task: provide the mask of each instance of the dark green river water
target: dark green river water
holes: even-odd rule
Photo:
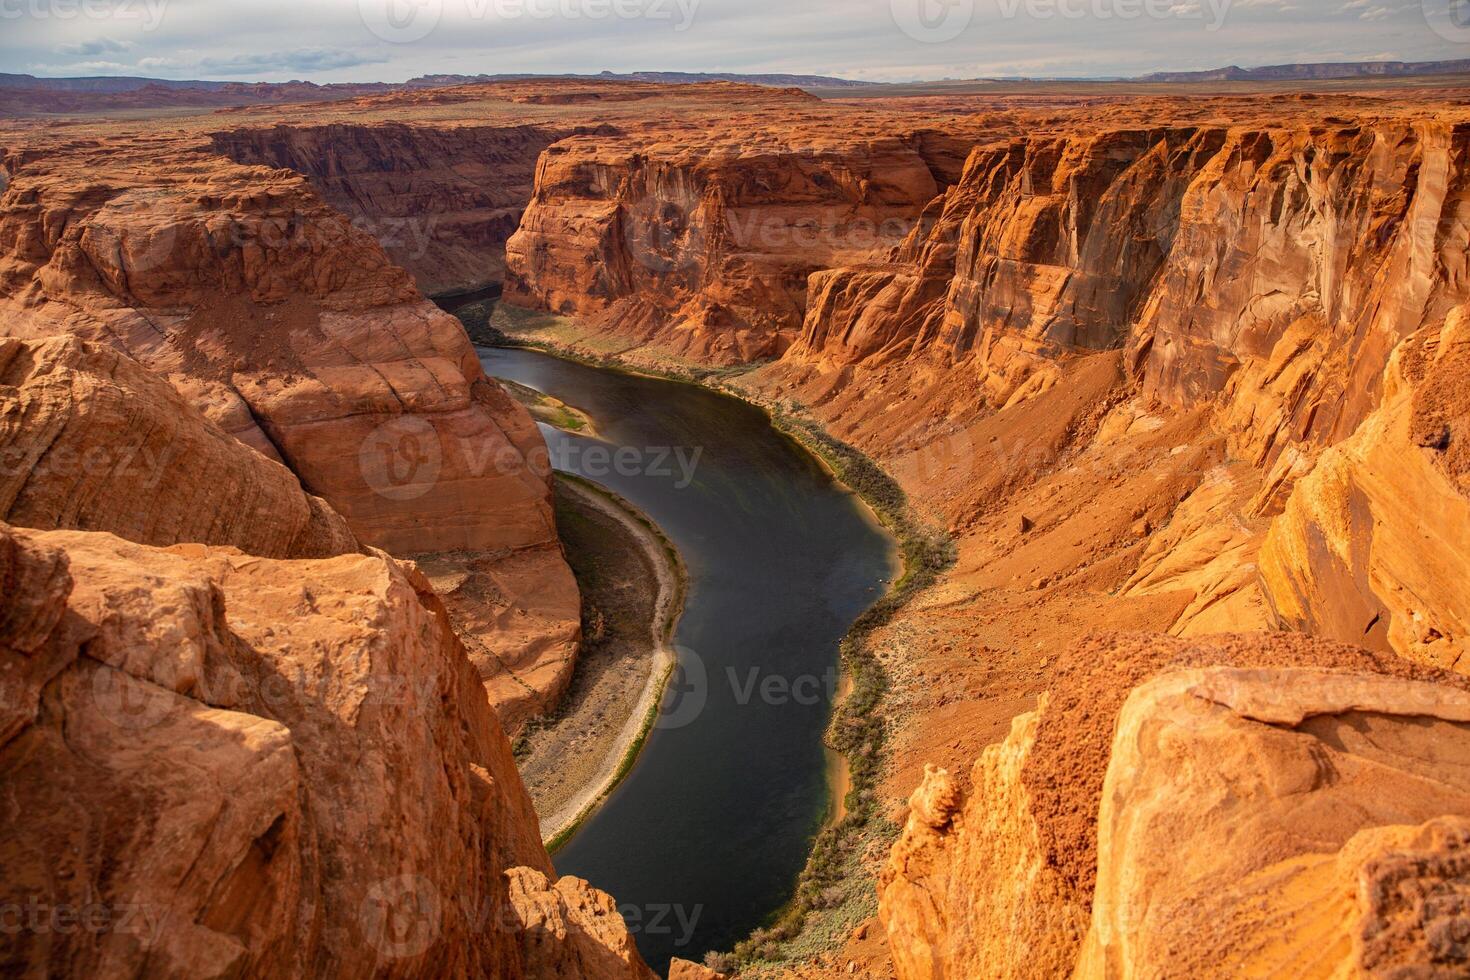
[[[554,859],[558,872],[582,877],[616,897],[647,961],[661,970],[672,955],[698,961],[708,949],[727,949],[785,904],[830,804],[823,737],[835,692],[839,641],[859,614],[882,595],[897,566],[893,542],[811,456],[775,430],[760,410],[698,387],[590,367],[525,349],[480,349],[487,373],[528,385],[583,410],[595,420],[600,439],[586,439],[543,426],[555,466],[607,485],[648,513],[680,549],[691,577],[687,603],[675,637],[681,662],[636,768]]]

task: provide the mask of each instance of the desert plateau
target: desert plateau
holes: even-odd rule
[[[1470,977],[1470,10],[1464,0],[1134,2],[600,0],[258,0],[229,6],[164,0],[0,0],[0,902],[0,976],[22,978],[492,978],[496,980],[1095,980]]]

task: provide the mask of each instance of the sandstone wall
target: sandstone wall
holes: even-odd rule
[[[413,274],[420,289],[428,295],[472,289],[503,281],[505,243],[518,226],[530,195],[540,153],[557,140],[592,127],[528,125],[437,127],[420,124],[388,123],[369,125],[339,124],[242,128],[212,133],[213,148],[236,162],[286,168],[306,176],[328,203],[378,240],[392,261]]]
[[[286,563],[192,544],[157,550],[101,533],[27,531],[0,524],[0,660],[4,660],[0,755],[8,813],[0,832],[3,902],[29,918],[0,945],[6,975],[213,975],[562,977],[559,963],[582,963],[584,977],[649,978],[610,900],[571,878],[555,883],[569,928],[548,932],[534,880],[549,888],[550,866],[507,742],[437,598],[421,575],[379,553]]]
[[[1265,542],[1260,557],[1262,580],[1278,616],[1295,629],[1398,651],[1414,659],[1462,671],[1470,670],[1470,489],[1470,396],[1464,383],[1470,372],[1470,316],[1460,307],[1442,324],[1425,328],[1398,345],[1387,372],[1382,402],[1352,437],[1327,450],[1309,475],[1300,481]]]
[[[1220,978],[1270,974],[1310,977],[1420,974],[1452,976],[1470,969],[1470,948],[1460,931],[1470,875],[1470,691],[1421,681],[1305,668],[1265,670],[1213,668],[1165,674],[1133,691],[1119,716],[1098,819],[1098,875],[1090,933],[1074,977],[1089,978],[1171,975]]]
[[[1002,431],[1006,413],[1075,376],[1071,361],[1097,350],[1123,348],[1139,413],[1206,409],[1229,457],[1255,470],[1260,490],[1242,506],[1177,512],[1171,547],[1209,542],[1236,555],[1224,577],[1238,584],[1254,574],[1260,538],[1249,526],[1286,510],[1263,568],[1278,622],[1447,664],[1464,662],[1462,592],[1466,497],[1452,474],[1461,411],[1441,404],[1436,431],[1386,447],[1386,405],[1392,352],[1422,331],[1434,333],[1469,296],[1470,126],[1430,119],[1330,119],[1321,125],[1166,127],[1027,137],[974,149],[961,180],[930,206],[913,233],[890,259],[813,274],[804,327],[785,357],[747,380],[760,395],[807,404],[836,432],[903,471],[913,455],[988,460],[991,450],[973,440],[988,415]],[[951,480],[934,474],[904,484],[920,503],[961,525]],[[1382,443],[1373,463],[1359,462],[1357,483],[1377,481],[1376,503],[1324,502],[1346,492],[1343,459]],[[1132,587],[1158,592],[1181,584],[1146,583],[1146,577],[1186,562],[1157,540]],[[1449,368],[1415,383],[1438,405],[1450,398]],[[1437,515],[1432,536],[1423,533],[1421,505]],[[1323,507],[1340,514],[1329,527]]]
[[[895,356],[965,362],[995,406],[1036,391],[1035,374],[1054,377],[1054,360],[1068,353],[1125,346],[1146,394],[1178,406],[1223,398],[1223,420],[1241,454],[1267,465],[1293,440],[1323,445],[1348,436],[1376,402],[1380,377],[1394,344],[1465,299],[1465,127],[1439,122],[1339,122],[1314,128],[1179,127],[1026,138],[974,150],[961,180],[931,207],[909,241],[886,263],[831,270],[814,278],[808,317],[780,375],[787,382],[848,369],[847,384]]]
[[[556,535],[545,446],[529,414],[485,374],[459,322],[428,302],[369,234],[323,203],[303,177],[283,171],[234,165],[200,150],[171,145],[149,156],[134,140],[13,152],[6,162],[14,177],[0,202],[0,332],[19,339],[68,334],[121,350],[172,385],[214,424],[266,457],[285,464],[307,492],[326,500],[361,541],[401,555],[454,552],[482,566],[511,560],[521,574],[485,595],[468,632],[479,668],[516,723],[555,700],[570,678],[580,628],[577,591]],[[213,527],[194,528],[205,543],[236,543]],[[154,541],[164,540],[122,523],[104,528]],[[282,534],[295,518],[280,514]]]
[[[365,541],[399,553],[543,545],[554,540],[547,469],[535,463],[541,440],[528,414],[485,377],[459,323],[426,301],[371,237],[323,204],[302,178],[282,172],[222,165],[217,158],[191,157],[151,166],[121,149],[27,163],[0,202],[0,292],[6,299],[5,331],[20,336],[67,332],[114,344],[171,381],[217,422],[248,444],[289,464],[307,488],[332,502]]]
[[[0,339],[0,484],[0,519],[25,528],[109,531],[133,541],[161,546],[199,541],[236,547],[248,553],[271,558],[320,558],[362,550],[345,521],[321,499],[305,493],[295,475],[278,462],[247,450],[204,418],[173,387],[114,348],[90,343],[69,335],[39,340]]]
[[[576,136],[550,148],[537,168],[535,190],[521,226],[508,245],[507,297],[514,302],[587,318],[614,334],[681,357],[716,363],[769,359],[783,352],[795,337],[806,309],[807,277],[819,270],[884,253],[902,240],[924,207],[952,177],[953,148],[945,141],[909,134],[802,132],[798,130],[634,134],[614,139]]]

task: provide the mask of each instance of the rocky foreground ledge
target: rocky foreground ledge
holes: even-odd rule
[[[499,723],[440,603],[421,574],[378,553],[287,562],[194,544],[158,549],[97,532],[36,532],[0,525],[0,673],[4,686],[0,749],[7,813],[0,835],[1,904],[25,917],[22,929],[7,932],[0,961],[6,972],[110,976],[162,973],[170,975],[649,977],[611,899],[575,879],[555,879]]]
[[[899,977],[1230,977],[1283,972],[1296,976],[1456,976],[1470,968],[1465,912],[1470,895],[1470,682],[1460,676],[1349,647],[1285,635],[1212,638],[1195,643],[1116,633],[1084,643],[1062,659],[1036,711],[1017,717],[1006,740],[984,751],[964,785],[947,771],[931,768],[911,800],[907,824],[881,878],[881,915]]]

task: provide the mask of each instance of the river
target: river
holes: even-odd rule
[[[488,374],[520,382],[590,414],[600,438],[588,439],[542,425],[555,466],[609,486],[650,515],[681,551],[690,576],[686,606],[675,636],[681,661],[637,766],[553,859],[559,874],[581,876],[615,896],[646,960],[661,971],[673,955],[697,961],[710,949],[728,949],[786,904],[830,804],[823,737],[836,689],[839,642],[857,616],[882,595],[898,566],[895,546],[853,495],[837,484],[814,458],[773,428],[763,411],[700,387],[593,367],[525,349],[479,349]]]

